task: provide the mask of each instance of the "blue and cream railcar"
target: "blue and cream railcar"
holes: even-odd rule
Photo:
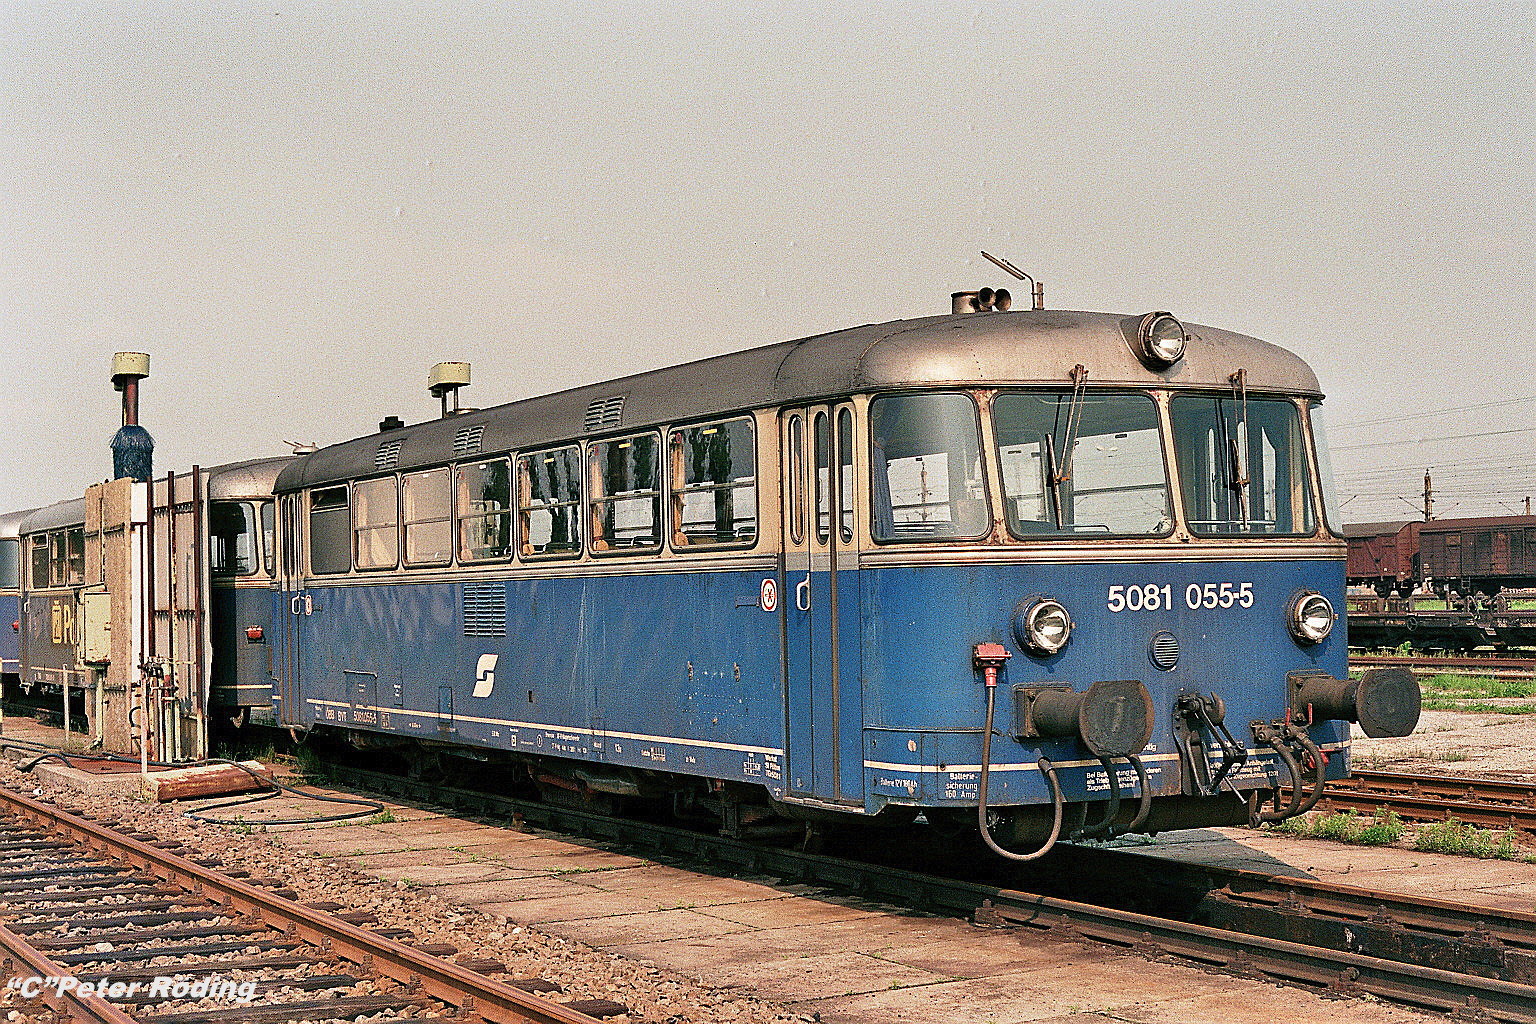
[[[1302,797],[1266,813],[1260,800],[1286,784],[1306,793],[1345,773],[1349,717],[1375,732],[1411,729],[1418,689],[1399,675],[1351,685],[1341,627],[1345,560],[1318,431],[1319,383],[1299,358],[1258,340],[1153,314],[1145,317],[1035,310],[935,317],[854,328],[374,434],[302,457],[279,476],[277,715],[285,725],[343,729],[357,742],[474,748],[475,756],[525,758],[550,792],[651,793],[690,788],[768,803],[779,813],[986,818],[1003,842],[1057,834],[1101,835],[1296,813]]]
[[[273,681],[272,648],[267,639],[272,630],[272,587],[275,558],[275,514],[272,490],[278,474],[292,459],[291,455],[219,466],[207,471],[207,498],[208,562],[210,570],[210,632],[211,637],[210,708],[216,714],[240,720],[271,718]]]
[[[26,691],[56,692],[65,687],[82,688],[88,678],[77,660],[80,631],[80,595],[86,584],[85,524],[87,503],[82,497],[37,509],[18,523],[23,585],[20,618],[20,683]]]
[[[22,561],[19,529],[21,522],[35,509],[0,514],[0,682],[10,686],[17,681],[20,662],[20,610]]]

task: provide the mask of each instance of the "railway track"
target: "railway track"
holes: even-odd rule
[[[1474,1019],[1536,1024],[1536,915],[1513,913],[1291,878],[1181,864],[1133,853],[1086,847],[1070,847],[1025,873],[997,864],[999,885],[850,856],[832,856],[738,841],[664,824],[605,816],[473,790],[421,784],[395,775],[336,764],[333,777],[365,789],[585,836],[608,846],[750,875],[766,875],[1027,934],[1043,933],[1345,995],[1366,995]],[[895,842],[870,843],[858,843],[863,855],[908,859]],[[978,859],[958,855],[952,847],[934,860],[952,870],[974,868]]]
[[[373,917],[331,904],[299,904],[275,883],[214,871],[215,862],[191,860],[175,852],[181,844],[119,831],[18,793],[0,789],[0,957],[7,961],[11,997],[45,1002],[61,1019],[106,1024],[217,1024],[270,1024],[287,1020],[342,1021],[393,1011],[421,1020],[485,1021],[512,1024],[592,1024],[625,1008],[605,1001],[563,1004],[537,993],[556,987],[538,979],[503,981],[489,976],[506,968],[490,961],[451,962],[452,947],[412,947],[403,932],[365,929]]]
[[[1407,656],[1351,653],[1349,660],[1351,669],[1366,669],[1382,667],[1407,667],[1417,675],[1433,675],[1446,672],[1461,672],[1500,679],[1530,679],[1536,676],[1536,658],[1522,658],[1473,656]]]
[[[1536,833],[1536,784],[1485,778],[1423,775],[1361,770],[1354,770],[1350,778],[1328,784],[1318,807],[1324,811],[1352,809],[1369,813],[1381,808],[1390,809],[1406,820],[1418,822],[1444,821],[1451,818],[1484,828]]]

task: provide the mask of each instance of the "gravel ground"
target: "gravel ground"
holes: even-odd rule
[[[1536,782],[1536,715],[1425,711],[1412,735],[1400,738],[1370,739],[1356,733],[1352,743],[1354,765],[1360,769],[1453,774]],[[1526,704],[1528,700],[1494,701],[1490,704]]]
[[[199,855],[220,857],[226,868],[243,868],[256,877],[282,878],[301,901],[332,901],[377,915],[377,927],[402,927],[416,933],[416,943],[449,943],[463,954],[505,962],[514,977],[540,977],[560,985],[559,1001],[607,998],[631,1008],[628,1020],[658,1024],[807,1022],[817,1019],[732,992],[713,991],[687,979],[642,962],[632,961],[528,928],[509,926],[506,921],[407,888],[403,882],[391,889],[342,861],[318,858],[281,847],[259,833],[187,820],[171,805],[154,805],[110,794],[86,794],[66,789],[45,793],[73,811],[116,817],[125,830],[138,829],[181,842]],[[0,785],[30,793],[39,787],[35,776],[19,772],[11,761],[0,761]],[[18,1022],[40,1018],[30,1017],[0,989],[0,1018]]]

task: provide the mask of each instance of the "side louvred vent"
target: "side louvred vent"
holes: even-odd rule
[[[392,469],[398,466],[401,443],[400,439],[381,443],[375,457],[374,464],[376,469]]]
[[[505,636],[507,623],[506,600],[506,584],[502,582],[466,582],[463,591],[463,631],[465,636]]]
[[[452,450],[454,457],[477,453],[481,450],[482,437],[485,429],[484,424],[460,429],[455,434]]]
[[[626,396],[618,395],[594,400],[588,406],[584,421],[584,432],[590,433],[621,426],[623,409]]]

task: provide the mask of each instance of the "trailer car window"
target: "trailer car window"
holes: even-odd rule
[[[876,541],[919,541],[939,539],[976,539],[986,535],[991,524],[981,463],[978,410],[969,394],[926,394],[878,396],[870,405],[872,530]]]
[[[448,565],[452,556],[452,494],[449,469],[441,468],[402,476],[402,517],[405,561],[408,566]]]
[[[347,488],[342,486],[311,492],[310,499],[309,539],[310,543],[310,570],[317,574],[347,573],[352,567],[350,513]]]
[[[259,505],[263,546],[263,562],[266,574],[270,576],[274,574],[275,551],[275,514],[274,501],[262,501]]]
[[[19,572],[20,566],[20,540],[12,538],[0,539],[0,590],[18,590],[20,586]]]
[[[46,534],[37,534],[30,538],[30,548],[29,589],[44,589],[50,585],[49,574],[48,541]]]
[[[460,562],[474,562],[509,558],[512,550],[510,464],[505,458],[460,466],[457,470],[458,520],[458,548]]]
[[[1113,536],[1156,536],[1171,533],[1172,518],[1158,412],[1153,399],[1141,393],[1081,394],[1075,405],[1069,392],[1001,392],[992,404],[1005,494],[1005,519],[1011,535],[1021,538],[1068,535]]]
[[[582,546],[581,517],[581,454],[579,448],[573,446],[528,454],[519,457],[519,505],[521,550],[525,556],[574,558],[580,555]]]
[[[63,531],[54,531],[49,534],[49,577],[51,586],[59,587],[67,585],[67,557],[66,538]]]
[[[591,488],[592,546],[594,552],[616,554],[660,549],[660,477],[659,438],[653,433],[591,443],[588,452]]]
[[[757,538],[755,445],[752,421],[746,417],[732,420],[677,429],[670,434],[673,463],[673,544],[677,547],[706,545],[717,546],[750,546]]]
[[[251,575],[257,571],[255,517],[252,505],[246,502],[216,501],[209,505],[210,565],[213,576]]]

